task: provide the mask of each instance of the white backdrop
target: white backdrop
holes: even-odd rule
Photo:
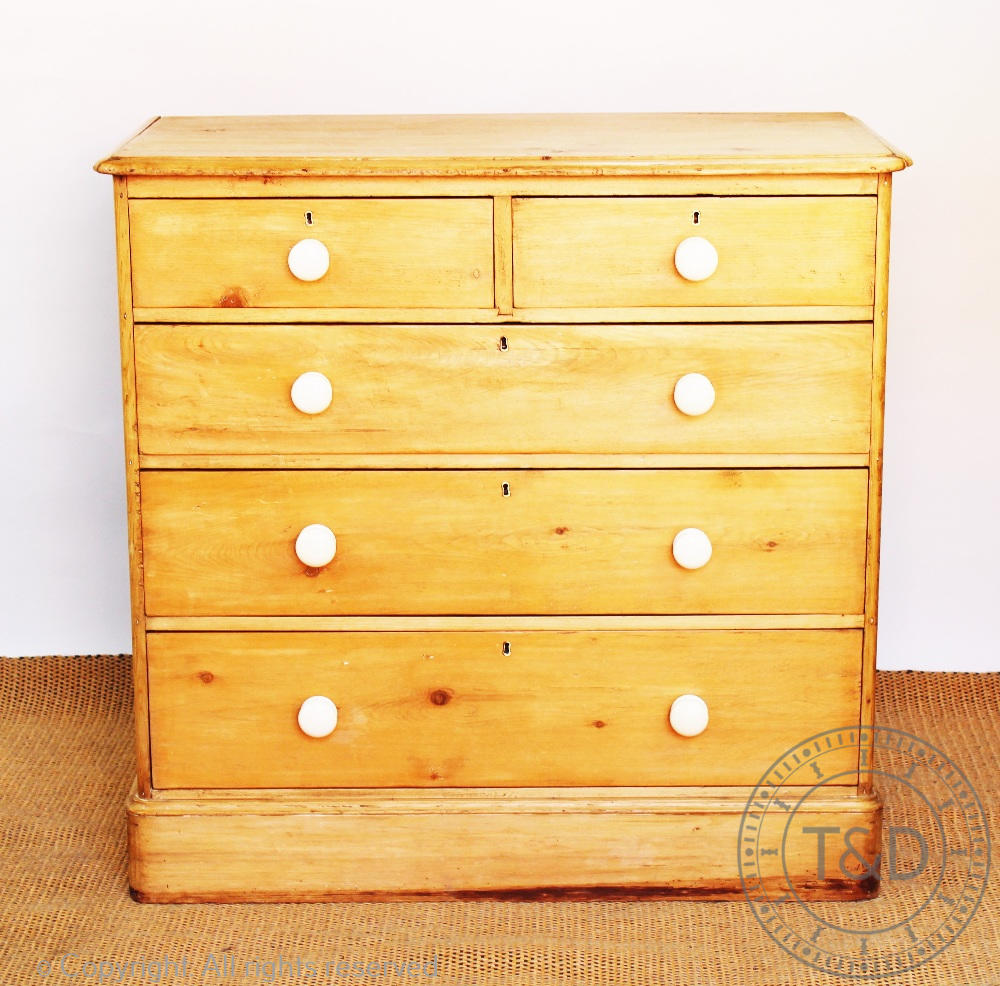
[[[111,193],[111,181],[90,171],[93,163],[154,114],[732,110],[843,110],[859,116],[917,160],[895,181],[884,509],[880,667],[1000,670],[994,623],[998,604],[1000,443],[996,440],[1000,325],[996,301],[1000,195],[995,191],[998,159],[996,17],[988,3],[848,0],[825,4],[724,2],[678,5],[662,3],[449,3],[224,2],[177,0],[153,4],[94,1],[64,6],[18,3],[4,17],[0,56],[3,142],[0,247],[4,310],[0,434],[3,468],[0,585],[0,655],[119,652],[130,647]]]

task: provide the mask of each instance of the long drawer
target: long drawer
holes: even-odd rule
[[[254,307],[261,308],[444,307],[489,308],[493,306],[493,206],[490,198],[401,199],[277,199],[131,200],[129,208],[133,304],[138,308],[199,308]],[[325,252],[329,268],[314,280],[302,280],[291,272],[291,249],[304,240],[311,241],[304,274],[316,276],[315,251]]]
[[[529,326],[427,325],[140,325],[134,330],[140,450],[154,454],[387,452],[544,452],[867,453],[869,440],[872,343],[871,323],[808,325],[561,325]]]
[[[738,785],[755,783],[775,759],[816,732],[857,724],[862,632],[851,630],[780,631],[329,633],[151,633],[147,642],[154,783],[159,788],[385,786]],[[305,735],[297,720],[303,702],[314,695],[328,698],[338,710],[334,730],[320,738]],[[671,708],[681,695],[697,695],[708,707],[708,725],[699,735],[681,736],[670,725]],[[844,770],[843,784],[853,783],[857,754],[849,749],[823,765],[828,774]]]
[[[513,216],[514,302],[517,307],[771,306],[792,305],[866,306],[873,304],[876,198],[872,196],[792,196],[784,197],[715,197],[515,198]],[[683,240],[707,240],[716,253],[717,268],[703,267],[704,251],[696,249],[694,265],[680,263],[677,249]],[[704,280],[687,280],[681,268]]]
[[[866,469],[692,470],[325,471],[144,471],[141,476],[144,583],[148,615],[860,613],[863,607],[867,473]],[[307,567],[295,550],[301,531],[318,524],[336,537],[336,555],[323,568]]]

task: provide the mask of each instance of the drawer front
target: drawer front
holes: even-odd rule
[[[451,307],[490,308],[494,306],[492,200],[458,199],[132,200],[129,206],[133,303],[136,308],[308,308]],[[298,280],[289,267],[289,252],[301,240],[318,240],[329,254],[329,270],[315,281]]]
[[[871,323],[823,325],[374,326],[138,325],[135,334],[140,450],[151,454],[252,453],[564,452],[861,453],[868,452],[872,348]],[[715,401],[703,414],[682,413],[684,387],[694,373],[708,378]],[[291,389],[304,374],[324,375],[328,406],[320,412]]]
[[[241,471],[145,471],[141,476],[145,598],[149,615],[502,614],[861,613],[863,600],[866,523],[867,471],[860,469],[775,470]],[[307,568],[295,551],[301,530],[321,524],[336,536],[336,557],[322,568]],[[673,557],[675,537],[686,528],[704,532],[683,537],[680,558],[696,563],[708,539],[713,554],[702,568],[683,568]]]
[[[520,307],[799,306],[865,306],[873,304],[876,199],[872,196],[832,196],[828,197],[562,198],[515,199],[513,216],[515,304]],[[716,248],[718,268],[703,281],[685,280],[674,265],[677,246],[691,236],[706,239]]]
[[[287,633],[153,633],[148,636],[149,693],[154,785],[158,788],[383,786],[740,785],[754,783],[778,755],[814,733],[858,722],[861,632],[853,630],[772,631],[597,632]],[[700,735],[680,736],[668,722],[674,699],[694,693],[708,705],[708,725]],[[297,721],[302,702],[312,696],[326,696],[337,708],[336,728],[323,738],[305,736]],[[827,772],[856,770],[857,754],[846,753]]]

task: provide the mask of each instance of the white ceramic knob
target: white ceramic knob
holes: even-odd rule
[[[333,390],[330,380],[323,374],[317,371],[310,371],[300,375],[291,386],[291,399],[293,404],[300,412],[310,415],[318,414],[326,410],[332,402]]]
[[[706,565],[712,556],[712,543],[705,532],[696,528],[686,528],[677,533],[674,538],[672,546],[673,557],[679,566],[692,570],[701,568]]]
[[[335,730],[338,720],[338,709],[334,702],[326,696],[315,695],[303,700],[298,713],[298,724],[303,733],[314,738],[321,738],[329,735]]]
[[[673,397],[676,406],[684,415],[695,416],[703,415],[713,407],[715,400],[715,390],[710,380],[701,373],[688,373],[679,378],[675,385]]]
[[[311,524],[302,529],[296,539],[295,546],[295,552],[300,561],[305,565],[312,568],[321,568],[329,564],[335,558],[337,547],[337,541],[334,532],[323,524]]]
[[[694,694],[684,694],[675,699],[672,703],[669,712],[669,722],[672,729],[681,736],[688,737],[696,736],[704,732],[709,722],[709,713],[708,706],[702,698]]]
[[[701,281],[707,279],[716,271],[718,264],[718,254],[714,246],[705,237],[696,236],[686,238],[679,243],[675,250],[674,261],[677,272],[685,279],[691,281]]]
[[[298,279],[304,281],[317,281],[327,273],[330,263],[330,256],[327,247],[319,240],[308,238],[296,243],[290,250],[288,256],[288,266],[292,274]]]

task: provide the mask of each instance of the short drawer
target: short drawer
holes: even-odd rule
[[[867,471],[862,469],[682,470],[144,471],[141,476],[144,581],[147,613],[161,615],[840,613],[862,612],[866,529]]]
[[[151,633],[147,640],[153,779],[158,788],[399,787],[616,785],[752,785],[782,753],[820,731],[857,725],[862,632],[854,630],[705,631],[527,632]],[[325,697],[336,708],[336,723],[326,736],[307,736],[298,723],[302,703],[313,696]],[[707,705],[708,723],[700,734],[681,736],[670,724],[671,708],[678,709],[677,725],[698,728],[697,716],[680,716],[683,695],[696,695]],[[844,771],[843,784],[853,783],[858,755],[849,749],[824,766],[826,773]],[[314,734],[332,727],[332,707],[323,702],[318,714],[304,720]]]
[[[872,339],[870,322],[814,325],[551,325],[528,326],[430,325],[138,325],[134,330],[140,451],[151,454],[533,452],[867,453],[869,445]]]
[[[521,308],[721,306],[870,306],[873,301],[876,200],[873,196],[786,197],[602,198],[523,198],[514,201],[514,303]],[[686,280],[677,266],[701,277],[713,248],[718,266],[702,280]],[[680,245],[691,238],[707,240],[711,247]],[[690,264],[682,262],[685,250]]]
[[[429,308],[490,308],[494,305],[492,200],[485,198],[442,199],[268,199],[132,200],[129,205],[133,303],[136,308]],[[315,280],[304,280],[292,273],[290,264],[309,277],[319,273],[324,249],[329,269]],[[290,251],[305,240],[316,241],[299,252],[303,267],[296,265]]]

